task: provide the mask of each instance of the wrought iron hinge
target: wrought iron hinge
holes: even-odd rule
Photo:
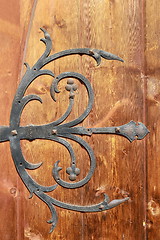
[[[94,172],[96,165],[96,160],[92,149],[87,142],[83,140],[80,136],[85,135],[90,136],[93,134],[114,134],[123,136],[132,142],[135,138],[139,140],[143,139],[149,132],[143,123],[131,121],[125,125],[113,127],[92,128],[88,128],[77,126],[79,124],[88,116],[92,108],[94,97],[93,89],[88,79],[76,72],[65,72],[55,77],[54,72],[42,68],[49,63],[59,58],[70,55],[77,54],[90,56],[95,59],[98,66],[100,63],[102,58],[109,60],[117,60],[123,62],[123,61],[120,57],[104,51],[96,49],[83,48],[66,50],[50,55],[52,45],[50,36],[45,29],[42,29],[45,38],[40,39],[47,45],[45,51],[31,69],[27,63],[25,63],[27,68],[26,72],[20,83],[13,101],[10,119],[10,126],[0,126],[0,142],[9,141],[13,160],[17,171],[30,193],[30,198],[34,194],[47,204],[51,212],[52,216],[51,220],[47,222],[52,224],[50,232],[52,232],[56,225],[57,221],[57,216],[55,206],[75,211],[84,212],[101,212],[112,208],[128,200],[128,197],[121,199],[116,199],[110,202],[108,195],[104,194],[104,200],[98,204],[85,206],[74,205],[62,202],[46,194],[54,190],[59,186],[70,189],[73,189],[81,187],[88,183]],[[25,95],[26,90],[33,81],[41,75],[49,75],[53,77],[53,81],[51,85],[50,92],[52,99],[56,102],[55,93],[59,93],[58,86],[59,82],[64,79],[67,79],[66,89],[69,93],[69,104],[65,114],[55,121],[45,125],[40,125],[20,126],[20,118],[23,110],[27,103],[31,101],[36,100],[42,103],[42,101],[40,97],[36,95]],[[40,167],[42,163],[36,164],[29,163],[24,157],[21,150],[20,141],[23,139],[29,140],[40,139],[45,139],[57,142],[66,147],[70,155],[71,161],[66,171],[69,176],[69,182],[62,179],[59,173],[62,169],[59,165],[59,161],[54,163],[52,174],[56,184],[52,186],[43,186],[37,183],[29,174],[26,169],[34,170]],[[75,93],[77,86],[74,82],[74,79],[78,80],[86,87],[88,94],[88,105],[84,112],[77,118],[69,122],[64,122],[70,114],[74,103]],[[65,139],[73,140],[86,150],[90,159],[90,169],[87,175],[80,181],[75,181],[77,177],[80,173],[80,169],[76,165],[76,159],[74,151],[71,144]]]

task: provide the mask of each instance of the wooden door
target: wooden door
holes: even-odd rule
[[[59,186],[52,194],[56,199],[73,204],[85,205],[94,204],[101,201],[105,192],[113,199],[129,196],[129,201],[111,210],[98,213],[85,213],[75,212],[56,207],[58,215],[58,223],[53,233],[49,234],[50,225],[45,222],[51,218],[48,208],[40,199],[35,196],[28,200],[29,194],[15,170],[8,142],[0,143],[0,179],[1,183],[0,194],[0,214],[1,218],[0,229],[1,239],[6,240],[63,240],[73,239],[80,240],[126,240],[160,240],[160,186],[159,182],[160,176],[159,128],[160,100],[159,68],[160,38],[160,19],[159,14],[160,4],[158,0],[153,1],[145,0],[24,0],[0,0],[0,38],[1,46],[0,69],[0,125],[8,125],[12,102],[19,83],[25,71],[23,63],[28,62],[31,68],[44,51],[45,46],[38,40],[44,36],[39,27],[44,28],[50,33],[53,45],[52,53],[71,48],[90,48],[101,49],[117,55],[124,59],[124,63],[116,61],[107,61],[103,59],[100,66],[96,66],[95,61],[87,56],[72,56],[57,60],[46,67],[51,70],[57,75],[63,72],[72,71],[81,73],[90,81],[95,93],[95,102],[91,113],[82,124],[85,127],[119,126],[132,120],[142,122],[147,126],[150,132],[144,140],[131,143],[126,139],[119,136],[99,134],[84,138],[94,150],[97,162],[96,170],[92,179],[84,187],[72,190],[65,189]],[[61,93],[57,95],[57,103],[52,101],[49,91],[52,80],[50,76],[42,76],[30,85],[27,92],[39,95],[43,99],[43,104],[36,102],[29,103],[24,110],[21,120],[21,125],[49,123],[63,114],[67,106],[67,96],[64,83],[60,85]],[[54,163],[59,159],[63,168],[61,175],[63,179],[67,180],[65,169],[69,164],[69,155],[66,149],[57,143],[45,140],[37,140],[30,142],[24,139],[21,144],[25,158],[32,163],[43,162],[43,166],[37,170],[29,172],[36,181],[44,185],[50,185],[55,183],[51,173]],[[69,120],[79,116],[87,105],[87,95],[83,85],[79,84],[74,108]],[[89,159],[83,148],[71,141],[76,153],[78,167],[82,170],[79,179],[85,176],[89,168]]]

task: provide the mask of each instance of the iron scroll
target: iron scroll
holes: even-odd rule
[[[117,60],[123,62],[123,61],[120,57],[104,51],[96,49],[83,48],[66,50],[50,55],[52,44],[50,36],[45,29],[42,29],[45,38],[41,39],[46,46],[44,53],[34,65],[31,69],[27,63],[25,63],[27,70],[20,83],[13,101],[9,126],[0,126],[0,142],[10,141],[11,154],[17,171],[30,193],[30,198],[34,194],[47,204],[51,212],[52,217],[50,221],[47,222],[51,224],[50,232],[52,232],[56,225],[58,219],[54,205],[55,206],[70,210],[81,212],[101,212],[112,208],[128,200],[128,197],[121,199],[116,199],[110,202],[108,195],[104,194],[104,200],[98,204],[85,206],[74,205],[62,202],[46,194],[54,190],[59,186],[70,189],[73,189],[81,187],[88,183],[94,172],[96,165],[96,160],[92,149],[87,142],[80,137],[84,135],[90,136],[93,134],[113,134],[120,135],[126,138],[131,142],[135,139],[142,140],[149,132],[145,125],[142,123],[135,123],[133,120],[123,126],[95,128],[88,128],[77,126],[79,124],[88,116],[92,108],[94,97],[93,89],[88,79],[79,73],[71,72],[65,72],[55,77],[53,71],[41,69],[49,63],[59,58],[74,54],[87,55],[95,59],[98,66],[101,62],[101,58],[109,60]],[[56,102],[55,94],[59,92],[58,85],[61,80],[67,79],[66,89],[69,93],[69,104],[65,114],[57,120],[45,125],[40,125],[20,126],[20,120],[23,109],[29,102],[35,100],[43,103],[40,97],[36,95],[25,95],[26,90],[33,81],[41,75],[49,75],[53,77],[53,81],[51,85],[50,92],[52,99]],[[34,170],[40,167],[42,163],[36,164],[29,163],[23,156],[20,144],[20,140],[24,139],[31,141],[37,139],[45,139],[57,142],[66,147],[70,155],[71,160],[70,165],[66,170],[66,171],[69,176],[69,182],[65,181],[61,178],[59,173],[62,169],[59,165],[59,161],[55,162],[52,172],[53,177],[56,182],[56,184],[52,186],[43,186],[37,183],[29,174],[25,169]],[[70,114],[74,104],[75,92],[78,86],[74,83],[74,79],[78,80],[86,87],[88,95],[88,105],[84,112],[77,118],[69,122],[64,122]],[[72,146],[67,139],[70,139],[76,142],[87,151],[90,161],[90,169],[87,175],[80,181],[75,181],[77,177],[80,173],[80,169],[76,165],[76,158]]]

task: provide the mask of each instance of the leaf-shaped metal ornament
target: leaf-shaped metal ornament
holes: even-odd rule
[[[53,71],[41,69],[47,64],[59,58],[70,55],[78,54],[83,55],[87,55],[95,59],[98,66],[100,63],[102,58],[109,60],[117,60],[123,62],[123,60],[115,55],[101,50],[85,48],[73,49],[66,50],[50,55],[52,44],[50,36],[45,29],[41,29],[44,34],[44,38],[41,39],[46,46],[45,52],[34,65],[31,69],[27,63],[25,63],[27,68],[26,72],[20,83],[13,101],[10,119],[10,126],[0,126],[0,142],[10,141],[11,154],[17,171],[30,193],[30,198],[34,194],[47,204],[51,212],[52,216],[51,220],[47,222],[52,225],[50,232],[52,232],[57,223],[57,218],[55,206],[66,209],[81,212],[101,212],[115,207],[129,199],[128,197],[121,199],[116,199],[110,202],[109,203],[109,198],[105,193],[103,202],[94,205],[84,206],[74,205],[62,202],[46,194],[54,190],[59,186],[70,189],[75,189],[84,186],[92,178],[96,165],[96,160],[92,149],[87,142],[80,137],[84,135],[90,136],[93,134],[114,134],[123,136],[132,142],[135,138],[140,140],[144,138],[149,132],[143,123],[136,123],[132,121],[125,125],[112,127],[92,128],[88,128],[77,126],[79,124],[90,114],[94,100],[94,95],[92,87],[87,78],[80,74],[75,72],[64,72],[55,77]],[[29,102],[35,100],[43,103],[40,97],[36,95],[30,95],[24,96],[27,89],[32,82],[42,75],[48,75],[54,78],[51,85],[50,92],[52,98],[55,102],[56,100],[55,94],[60,92],[58,88],[58,83],[64,79],[67,79],[66,89],[69,93],[69,104],[65,114],[57,120],[45,125],[38,125],[20,126],[20,120],[23,109]],[[36,164],[29,163],[24,157],[22,153],[20,141],[24,139],[28,140],[45,139],[57,142],[64,146],[69,151],[71,162],[66,171],[69,176],[70,182],[64,181],[60,176],[61,167],[59,165],[60,160],[54,163],[52,174],[56,184],[52,186],[43,186],[37,183],[29,174],[26,170],[33,170],[39,168],[42,163]],[[74,78],[85,86],[88,94],[88,104],[84,112],[77,118],[69,122],[63,123],[71,113],[74,104],[75,92],[77,90],[77,86],[74,82]],[[90,161],[90,168],[86,176],[81,181],[75,181],[77,177],[80,173],[80,169],[76,165],[76,159],[74,151],[71,144],[66,140],[68,139],[76,142],[87,151]]]

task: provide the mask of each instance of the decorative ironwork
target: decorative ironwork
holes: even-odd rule
[[[94,97],[93,90],[89,81],[81,74],[73,72],[65,72],[56,77],[55,77],[53,71],[41,69],[50,62],[62,57],[75,54],[86,55],[90,56],[95,59],[98,66],[100,63],[102,58],[109,60],[117,60],[123,62],[121,58],[112,54],[101,50],[85,48],[65,50],[49,56],[52,46],[51,39],[49,33],[44,29],[42,29],[45,38],[40,39],[46,44],[46,50],[31,69],[27,63],[25,63],[27,70],[17,90],[12,106],[10,118],[10,126],[0,126],[0,142],[10,141],[11,152],[17,171],[30,193],[30,198],[34,194],[47,204],[51,212],[52,216],[51,220],[47,222],[52,224],[50,232],[52,232],[56,225],[57,221],[57,215],[54,206],[57,206],[66,209],[82,212],[101,212],[112,208],[128,200],[128,197],[121,199],[116,199],[110,202],[108,196],[104,193],[104,200],[98,204],[86,206],[73,205],[59,201],[48,195],[46,193],[55,190],[58,185],[65,188],[72,189],[81,187],[87,183],[91,178],[94,172],[96,165],[96,160],[93,151],[87,142],[86,142],[77,135],[86,135],[90,136],[93,134],[114,134],[123,136],[132,142],[135,138],[140,140],[144,138],[149,132],[143,123],[136,123],[132,121],[125,125],[114,127],[92,128],[87,128],[76,126],[79,124],[88,116],[92,108]],[[24,96],[27,89],[34,80],[41,75],[49,75],[53,77],[53,81],[51,85],[50,92],[52,99],[56,102],[55,93],[59,93],[58,84],[61,80],[68,78],[66,89],[69,93],[69,105],[64,115],[55,121],[45,125],[40,125],[20,126],[20,118],[23,110],[27,103],[31,101],[36,100],[42,103],[42,101],[40,97],[36,95],[30,95]],[[71,161],[70,165],[66,170],[67,173],[71,182],[67,182],[60,178],[59,172],[62,168],[59,165],[59,160],[54,164],[52,173],[56,184],[52,186],[43,186],[34,181],[25,169],[34,170],[40,167],[42,163],[36,164],[29,163],[24,157],[21,150],[20,141],[23,139],[30,140],[41,139],[45,139],[57,142],[66,147],[70,155]],[[78,80],[86,87],[88,94],[88,106],[81,116],[67,123],[63,123],[71,113],[74,102],[75,92],[77,90],[77,86],[74,82],[74,78]],[[70,139],[76,142],[86,150],[90,159],[90,169],[87,175],[81,180],[75,183],[76,177],[80,174],[80,170],[76,165],[76,159],[72,145],[65,139]]]

